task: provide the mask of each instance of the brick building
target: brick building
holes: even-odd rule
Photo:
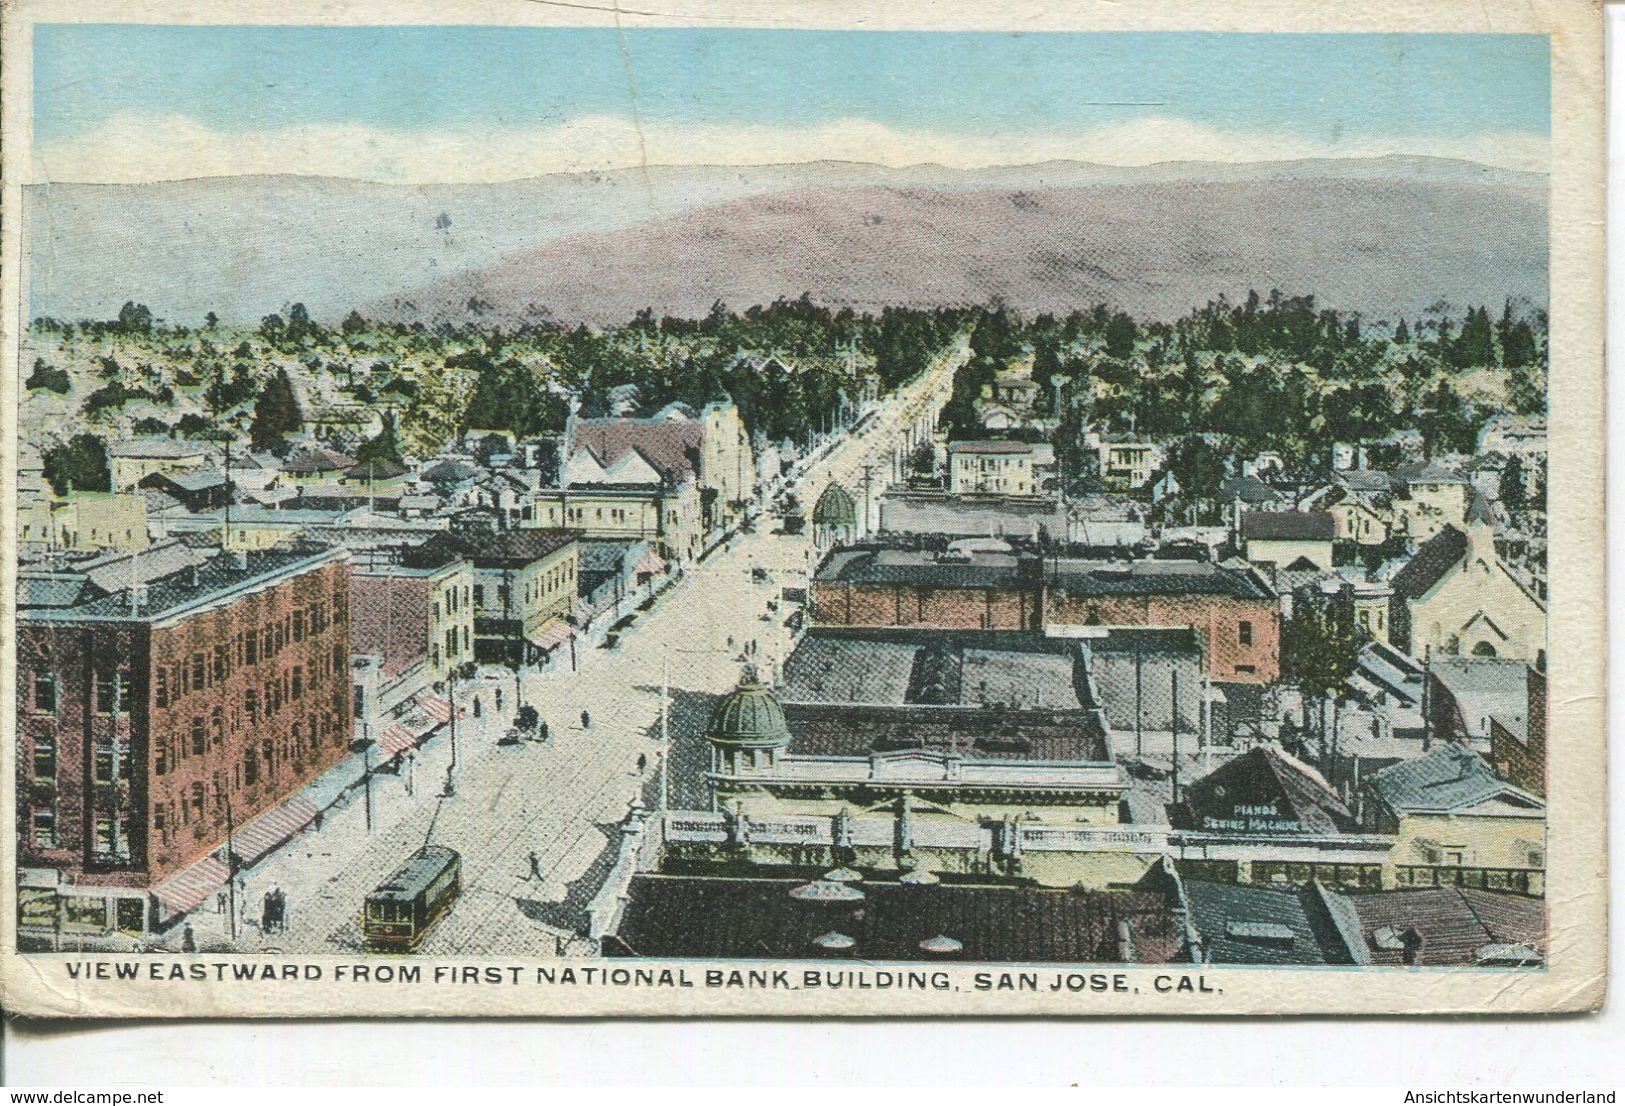
[[[227,870],[216,854],[229,836],[278,806],[347,754],[349,743],[349,566],[336,551],[294,548],[271,552],[206,555],[168,548],[149,565],[107,566],[115,577],[127,573],[131,585],[115,591],[80,573],[56,573],[20,587],[17,658],[19,905],[22,927],[95,935],[150,932],[199,902],[179,900],[165,881],[198,865]]]
[[[1491,758],[1499,775],[1515,785],[1538,796],[1544,797],[1546,782],[1546,676],[1537,669],[1528,673],[1526,711],[1521,726],[1515,717],[1492,716],[1490,722],[1491,744]]]
[[[1279,678],[1279,620],[1276,594],[1255,572],[1222,567],[1208,562],[1143,560],[1130,562],[1051,559],[1005,553],[934,553],[926,551],[854,547],[834,550],[815,572],[810,593],[810,616],[819,625],[873,628],[912,627],[957,630],[1038,630],[1056,636],[1099,637],[1115,629],[1191,629],[1199,634],[1211,680],[1263,685]]]

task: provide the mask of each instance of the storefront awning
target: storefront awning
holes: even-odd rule
[[[437,725],[449,722],[452,715],[452,704],[446,699],[426,692],[419,695],[415,700],[419,705]],[[459,718],[464,713],[459,711]]]
[[[172,918],[191,912],[224,887],[230,876],[227,863],[215,855],[210,855],[186,869],[169,877],[152,888],[152,893],[159,902],[164,918]]]
[[[385,727],[379,735],[377,742],[378,759],[387,760],[405,753],[415,748],[420,736],[415,734],[409,728],[397,722]]]
[[[666,563],[658,554],[651,548],[634,569],[634,575],[658,575],[666,571]]]
[[[555,620],[544,625],[531,640],[534,645],[545,652],[556,648],[568,640],[573,631],[569,624],[561,620]]]
[[[320,812],[315,804],[302,796],[295,796],[278,805],[236,832],[232,840],[232,850],[245,865],[255,863],[315,820]]]

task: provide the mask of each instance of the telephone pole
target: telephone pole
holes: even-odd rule
[[[873,481],[873,473],[875,466],[870,463],[865,463],[862,468],[864,476],[864,514],[862,531],[866,537],[870,531],[871,503],[871,488]]]

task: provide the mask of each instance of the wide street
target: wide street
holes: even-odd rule
[[[770,680],[793,644],[785,620],[795,607],[778,601],[783,587],[804,587],[814,554],[810,534],[783,536],[764,515],[752,533],[741,533],[694,566],[624,633],[614,649],[583,644],[572,672],[568,661],[526,679],[523,700],[537,706],[550,731],[550,741],[498,746],[515,708],[513,675],[473,680],[458,697],[461,704],[481,696],[483,717],[459,720],[453,796],[441,798],[453,750],[447,726],[414,755],[410,771],[374,775],[371,832],[361,792],[242,877],[236,937],[211,902],[190,918],[199,949],[333,953],[362,950],[357,918],[364,896],[427,842],[448,846],[463,856],[464,894],[420,950],[427,955],[555,955],[567,950],[614,854],[618,826],[634,797],[655,808],[662,803],[660,700],[663,668],[670,673],[672,734],[689,743],[673,757],[677,767],[664,782],[673,805],[703,801],[703,751],[697,745],[708,707],[735,685],[747,654]],[[893,479],[895,453],[927,438],[926,421],[948,399],[954,370],[967,354],[961,341],[911,385],[887,399],[859,432],[844,436],[802,470],[794,488],[809,513],[830,480],[842,482],[863,510],[866,466],[872,501]],[[265,935],[256,925],[264,893],[276,885],[287,895],[286,931]],[[502,718],[492,709],[499,688],[503,694]]]

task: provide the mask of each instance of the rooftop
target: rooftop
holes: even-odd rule
[[[604,943],[606,955],[783,960],[839,956],[864,961],[934,961],[1014,963],[1117,963],[1126,961],[1125,933],[1139,962],[1167,963],[1177,959],[1181,935],[1172,910],[1163,895],[1141,891],[1077,891],[1004,886],[899,883],[868,880],[861,884],[862,898],[849,902],[803,901],[789,894],[805,880],[689,877],[653,874],[634,876],[618,932]],[[852,944],[827,938],[831,933],[851,938]]]
[[[1097,712],[1025,710],[915,705],[890,706],[786,703],[784,709],[791,735],[790,754],[800,757],[834,757],[867,758],[874,754],[918,750],[958,756],[970,761],[1003,761],[1104,764],[1110,761],[1109,745]]]
[[[1330,513],[1322,511],[1301,512],[1293,511],[1247,511],[1242,516],[1241,524],[1244,541],[1332,541],[1336,535],[1336,520]]]
[[[1026,442],[999,440],[951,441],[947,447],[948,453],[1005,454],[1009,455],[1034,453],[1034,445]]]
[[[1479,964],[1484,947],[1497,944],[1517,944],[1544,951],[1546,944],[1545,903],[1541,900],[1520,895],[1461,888],[1445,888],[1379,892],[1344,896],[1357,916],[1359,929],[1373,963],[1398,965],[1405,962],[1406,930],[1415,934],[1410,940],[1416,946],[1416,964],[1423,966],[1450,966]]]
[[[463,532],[452,531],[438,532],[423,545],[403,551],[403,563],[420,566],[437,565],[456,560],[470,560],[479,568],[521,568],[546,558],[571,545],[577,540],[578,532],[569,530],[524,529],[507,531]]]
[[[1192,923],[1201,938],[1204,955],[1216,964],[1322,965],[1355,963],[1335,922],[1320,904],[1317,888],[1282,888],[1189,881],[1185,885]]]
[[[1499,778],[1481,756],[1464,746],[1451,742],[1441,742],[1422,757],[1393,765],[1371,777],[1367,786],[1393,810],[1400,813],[1460,812],[1498,800],[1493,810],[1512,816],[1539,816],[1545,808],[1540,799]]]

